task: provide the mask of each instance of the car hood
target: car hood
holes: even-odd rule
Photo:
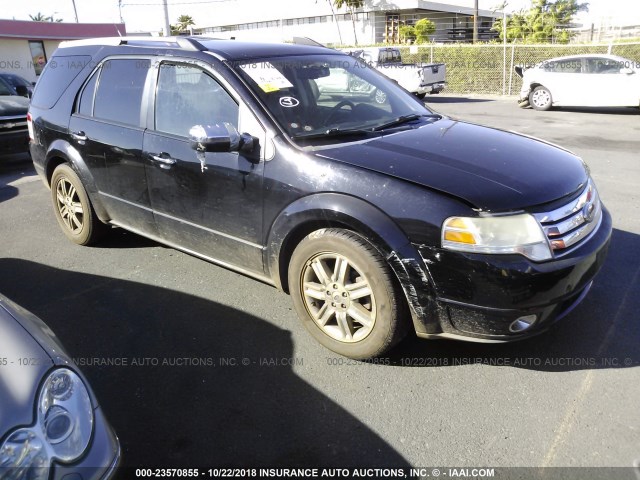
[[[28,110],[29,104],[29,99],[25,97],[20,96],[8,95],[0,95],[0,117],[5,116],[17,116],[22,115],[26,116]]]
[[[418,128],[401,131],[362,142],[345,144],[316,151],[316,155],[361,167],[402,179],[455,196],[480,209],[488,211],[504,211],[524,208],[553,201],[573,193],[584,185],[588,178],[587,168],[580,158],[562,148],[520,134],[463,122],[447,118]]]
[[[30,317],[37,318],[0,295],[0,363],[0,438],[16,427],[32,425],[34,418],[34,404],[41,381],[53,364],[53,359],[41,345],[27,329],[24,325],[33,321]],[[33,323],[34,327],[39,328],[39,324]]]

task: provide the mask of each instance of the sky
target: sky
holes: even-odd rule
[[[162,4],[160,0],[75,0],[79,21],[85,23],[120,23],[120,10],[128,32],[143,31],[161,31],[164,20]],[[240,10],[252,16],[251,21],[255,21],[259,18],[266,20],[273,19],[273,8],[269,8],[273,3],[262,0],[168,0],[170,20],[173,24],[178,16],[184,14],[192,16],[198,26],[209,26],[216,23],[208,19],[218,18],[220,13]],[[13,1],[3,0],[0,17],[6,19],[29,20],[29,14],[34,15],[39,12],[61,18],[66,22],[75,22],[72,0],[35,0]],[[628,20],[635,19],[640,25],[640,0],[585,0],[590,4],[589,15],[594,18],[606,16]],[[520,10],[530,5],[530,0],[507,0],[507,12]],[[503,0],[479,0],[480,9],[494,10],[502,4]],[[299,0],[289,0],[298,3],[309,2],[309,10],[317,10],[324,0]],[[587,24],[594,20],[583,15],[579,20]],[[288,0],[281,0],[279,5],[284,6]],[[469,7],[473,7],[473,0],[468,0]],[[245,8],[249,3],[252,8]],[[118,8],[119,1],[123,4]]]

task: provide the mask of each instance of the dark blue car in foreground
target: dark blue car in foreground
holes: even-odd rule
[[[37,317],[0,294],[0,479],[20,480],[74,479],[78,480],[107,479],[114,473],[120,457],[120,449],[118,439],[107,422],[86,380],[72,362],[49,327]]]

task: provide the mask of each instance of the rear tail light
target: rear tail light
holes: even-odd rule
[[[29,136],[30,141],[33,142],[34,140],[34,133],[32,121],[32,117],[30,113],[27,113],[27,124]]]

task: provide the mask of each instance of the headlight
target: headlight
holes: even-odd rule
[[[442,246],[448,249],[476,253],[503,254],[521,254],[530,259],[536,261],[548,260],[552,258],[552,253],[545,235],[540,225],[532,215],[526,214],[518,214],[516,215],[476,217],[450,217],[444,222],[442,230]]]
[[[68,368],[60,368],[52,372],[43,383],[36,406],[37,418],[34,426],[17,429],[7,438],[0,448],[0,468],[10,468],[12,473],[11,479],[24,479],[43,480],[47,478],[51,461],[55,460],[65,463],[73,462],[82,456],[89,444],[93,428],[94,416],[89,394],[80,377]]]

